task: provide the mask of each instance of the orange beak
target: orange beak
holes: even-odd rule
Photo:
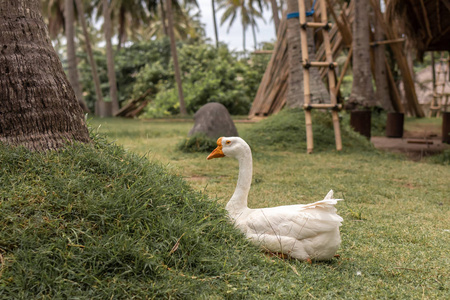
[[[207,160],[211,160],[210,159],[223,157],[225,156],[222,150],[222,137],[220,137],[217,141],[217,148],[216,148],[208,155]]]

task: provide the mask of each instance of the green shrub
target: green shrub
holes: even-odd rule
[[[184,152],[190,153],[197,152],[211,152],[217,147],[216,140],[210,138],[204,134],[202,133],[196,133],[191,136],[190,136],[183,140],[177,145],[178,149]]]
[[[226,47],[222,46],[218,49],[206,44],[189,45],[183,44],[178,49],[179,58],[181,71],[183,75],[183,92],[188,113],[194,113],[202,106],[211,102],[217,102],[223,104],[232,115],[246,115],[251,107],[251,103],[256,93],[268,59],[254,58],[249,61],[238,61]],[[158,94],[147,107],[142,117],[160,117],[178,113],[179,107],[177,87],[173,83],[173,75],[169,75],[167,70],[161,70],[160,73],[167,72],[167,78],[158,82]],[[144,92],[148,87],[150,72],[154,69],[150,68],[144,68],[138,73],[134,92],[136,95]],[[168,68],[172,74],[173,66],[171,62]]]

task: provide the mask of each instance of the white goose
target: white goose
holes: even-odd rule
[[[315,260],[328,260],[334,257],[341,242],[339,227],[343,219],[336,212],[335,205],[339,199],[333,199],[333,190],[327,194],[324,200],[304,205],[294,205],[255,209],[248,208],[247,201],[252,179],[252,158],[251,149],[245,141],[238,137],[220,137],[217,142],[217,147],[207,158],[208,160],[225,156],[229,156],[237,159],[239,163],[239,174],[235,191],[226,206],[228,212],[236,227],[240,229],[251,241],[265,250],[274,253],[281,253],[293,258],[310,261]]]

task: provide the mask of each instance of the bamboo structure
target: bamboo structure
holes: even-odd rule
[[[327,61],[327,53],[325,47],[323,34],[324,30],[320,30],[321,26],[328,27],[328,33],[332,58],[334,62],[344,49],[348,49],[347,59],[344,65],[333,70],[338,80],[334,87],[336,95],[339,95],[339,90],[342,84],[345,73],[351,65],[353,39],[352,34],[352,26],[354,18],[354,0],[343,4],[335,0],[326,0],[324,5],[321,0],[316,5],[311,26],[319,32],[315,35],[316,41],[316,59],[322,62]],[[267,68],[249,114],[249,118],[266,116],[277,113],[284,107],[289,89],[289,75],[287,35],[286,15],[284,15],[278,32],[277,41],[271,60]],[[392,105],[395,111],[403,113],[407,112],[414,116],[423,117],[424,113],[418,101],[413,78],[407,61],[405,57],[403,46],[404,39],[397,31],[398,26],[388,24],[380,9],[379,3],[375,0],[370,0],[376,18],[382,25],[386,40],[382,41],[373,41],[371,45],[388,45],[392,49],[393,57],[397,63],[401,74],[401,78],[405,87],[405,103],[402,102],[402,98],[389,64],[389,60],[386,56],[383,62],[377,62],[386,64],[386,74]],[[324,7],[324,15],[328,11],[333,19],[332,23],[322,21],[322,11],[320,4]],[[323,80],[328,77],[329,69],[324,67],[319,69]],[[442,28],[440,35],[448,32],[450,35],[450,29]],[[429,0],[423,0],[427,9]],[[392,2],[403,2],[390,0],[388,6]],[[323,66],[327,63],[318,63]],[[448,7],[441,7],[441,10]],[[450,41],[447,46],[450,47]],[[448,8],[450,13],[450,5]],[[306,64],[302,63],[302,67]]]
[[[289,74],[288,64],[287,33],[287,26],[286,15],[283,15],[278,32],[277,41],[270,60],[267,67],[250,110],[249,115],[250,118],[257,116],[267,116],[278,112],[282,109],[286,102],[286,97],[288,85],[287,82]]]
[[[277,36],[277,41],[273,50],[271,59],[267,67],[249,113],[249,118],[262,117],[277,113],[285,106],[288,88],[289,74],[288,56],[287,33],[287,22],[285,13],[282,18]],[[330,40],[333,58],[334,59],[340,54],[343,49],[351,46],[351,37],[350,35],[350,43],[348,37],[342,35],[337,23],[332,23],[331,27],[329,31]],[[352,19],[351,15],[353,6],[351,1],[350,6],[345,6],[341,13],[337,18],[341,24],[348,24],[348,19]],[[318,60],[322,61],[326,60],[325,54],[325,50],[320,42],[319,49],[316,53]],[[321,75],[324,79],[327,75],[326,69],[322,69]],[[313,22],[313,27],[318,23],[323,24],[320,20]],[[320,10],[316,12],[315,16],[321,14]]]
[[[303,67],[304,99],[305,122],[306,126],[307,142],[307,153],[312,153],[314,148],[312,122],[311,111],[312,108],[319,109],[323,109],[332,108],[332,117],[335,135],[336,148],[338,151],[342,150],[342,145],[339,121],[338,112],[337,98],[335,86],[335,75],[334,70],[337,65],[333,60],[333,59],[328,28],[329,30],[325,0],[320,0],[320,11],[321,23],[311,23],[306,21],[306,12],[304,0],[298,0],[299,10],[299,15],[302,53]],[[312,67],[323,67],[328,68],[328,83],[330,98],[330,104],[311,104],[310,77],[310,71],[308,70]],[[314,62],[309,61],[307,45],[307,27],[318,28],[322,29],[323,43],[325,51],[326,61]],[[317,24],[321,24],[322,26],[318,27]]]

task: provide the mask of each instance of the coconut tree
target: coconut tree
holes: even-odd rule
[[[240,16],[242,26],[243,34],[243,47],[244,53],[246,50],[246,31],[248,26],[252,26],[252,31],[254,40],[255,48],[257,43],[256,38],[256,32],[257,24],[256,20],[259,18],[262,19],[262,8],[263,2],[259,0],[221,0],[219,7],[219,10],[225,10],[221,18],[221,26],[228,20],[228,32],[235,20],[238,15]],[[257,7],[254,6],[257,4]]]
[[[12,145],[21,145],[33,150],[44,150],[61,148],[69,141],[89,142],[89,135],[85,122],[82,110],[76,99],[75,94],[65,74],[58,56],[52,46],[46,25],[41,15],[41,4],[39,0],[17,0],[15,1],[0,1],[0,26],[4,32],[0,35],[0,42],[2,49],[0,68],[0,98],[0,142]]]
[[[184,99],[180,70],[177,53],[176,46],[174,31],[173,15],[172,4],[172,0],[168,0],[166,3],[167,9],[168,24],[168,28],[171,46],[171,51],[174,65],[175,77],[177,85],[178,91],[179,100],[180,108],[180,115],[187,115],[187,111]]]
[[[391,100],[390,93],[389,85],[387,79],[387,69],[385,61],[385,46],[382,44],[376,44],[373,51],[374,55],[374,71],[375,76],[376,90],[375,94],[377,99],[379,99],[381,105],[386,111],[390,112],[394,111]],[[378,19],[375,16],[372,20],[374,32],[374,38],[375,42],[385,40],[385,36],[384,34],[382,25]]]
[[[310,61],[316,61],[314,34],[314,30],[310,29],[307,29],[307,40],[303,42],[300,38],[300,28],[298,18],[291,18],[287,20],[288,24],[288,51],[290,64],[289,65],[289,87],[287,99],[287,105],[290,107],[303,107],[304,101],[303,76],[303,68],[301,64],[302,57],[301,44],[306,42],[308,46],[308,56]],[[321,103],[329,101],[329,94],[322,80],[318,68],[309,68],[310,82],[309,86],[311,91],[313,91],[311,95],[311,103]],[[297,0],[287,0],[287,12],[290,13],[298,12],[298,4]],[[310,11],[311,6],[309,1],[305,1],[305,7],[306,11]],[[306,21],[310,22],[313,21],[313,16],[309,16]]]
[[[227,33],[229,31],[239,13],[240,13],[242,27],[243,41],[243,51],[246,52],[246,30],[250,22],[249,16],[247,12],[247,8],[244,4],[244,0],[221,0],[219,7],[219,10],[225,10],[221,18],[221,26],[228,20],[228,26]]]
[[[104,21],[103,27],[105,36],[106,46],[107,66],[107,70],[110,92],[112,111],[112,115],[119,111],[119,106],[117,94],[117,85],[114,64],[114,54],[111,40],[112,36],[112,26],[110,17],[109,2],[108,0],[102,0],[102,9]]]
[[[370,50],[369,27],[369,13],[370,5],[369,0],[357,0],[354,5],[354,14],[355,16],[353,26],[353,57],[352,61],[353,65],[353,81],[351,93],[347,105],[347,109],[353,109],[359,106],[366,107],[366,108],[375,106],[376,101],[372,84],[372,78],[370,62]]]
[[[148,2],[141,0],[120,0],[118,1],[112,1],[110,10],[111,14],[111,20],[113,24],[113,27],[116,27],[118,31],[118,45],[117,50],[121,50],[120,49],[126,41],[130,35],[133,36],[139,28],[147,26],[149,19],[149,11],[147,8]],[[149,5],[152,5],[153,0],[151,0]]]
[[[168,33],[170,40],[172,57],[174,65],[175,77],[177,85],[180,107],[180,115],[186,115],[187,111],[184,99],[180,69],[178,61],[177,48],[176,50],[175,28],[174,17],[176,11],[180,11],[180,6],[178,2],[174,0],[163,1],[159,0],[159,6],[164,14],[161,15],[161,22],[163,26]],[[186,4],[190,5],[194,5],[198,7],[196,0],[185,1]],[[157,12],[158,5],[152,5],[149,9],[153,12]],[[167,17],[168,24],[167,29],[165,26],[165,17]],[[164,11],[164,3],[166,8]]]
[[[67,45],[66,49],[67,59],[67,70],[70,81],[75,91],[78,102],[85,112],[89,111],[82,95],[82,88],[79,81],[79,76],[77,68],[76,46],[75,37],[75,12],[73,2],[73,0],[43,0],[43,12],[47,19],[49,26],[50,35],[53,39],[63,31],[65,34]]]
[[[97,98],[95,113],[96,115],[105,116],[105,112],[100,110],[106,106],[103,101],[103,97],[100,85],[100,81],[99,76],[97,70],[97,66],[94,58],[91,44],[85,17],[84,5],[82,0],[75,0],[76,6],[78,13],[79,18],[85,40],[86,51],[88,56],[89,63],[91,67],[92,76],[94,81],[95,90]]]
[[[278,6],[277,0],[270,0],[271,5],[272,13],[275,29],[275,35],[277,35],[280,22]]]
[[[264,19],[262,15],[264,2],[260,0],[248,0],[247,2],[249,14],[249,21],[252,29],[252,33],[254,41],[254,47],[256,50],[257,46],[256,31],[258,28],[257,23],[257,19],[260,19],[264,21]]]
[[[89,111],[83,99],[82,89],[79,80],[79,76],[77,66],[76,48],[75,37],[75,13],[73,0],[65,0],[64,3],[65,29],[67,45],[67,59],[68,73],[69,79],[75,92],[77,98],[84,111],[87,112]]]
[[[201,39],[205,34],[204,29],[200,21],[200,12],[197,10],[196,12],[192,12],[192,5],[188,5],[184,3],[178,7],[174,5],[172,8],[173,12],[174,26],[174,32],[175,38],[180,40],[193,39]],[[140,33],[142,37],[147,39],[156,37],[157,38],[161,38],[168,35],[167,28],[164,24],[165,23],[163,17],[160,13],[154,13],[160,11],[159,5],[158,3],[158,8],[155,9],[150,18],[149,26],[141,29]]]
[[[219,43],[218,30],[216,16],[216,11],[215,4],[216,0],[211,0],[212,9],[213,19],[214,31],[215,35],[216,45],[217,49],[219,47]]]

